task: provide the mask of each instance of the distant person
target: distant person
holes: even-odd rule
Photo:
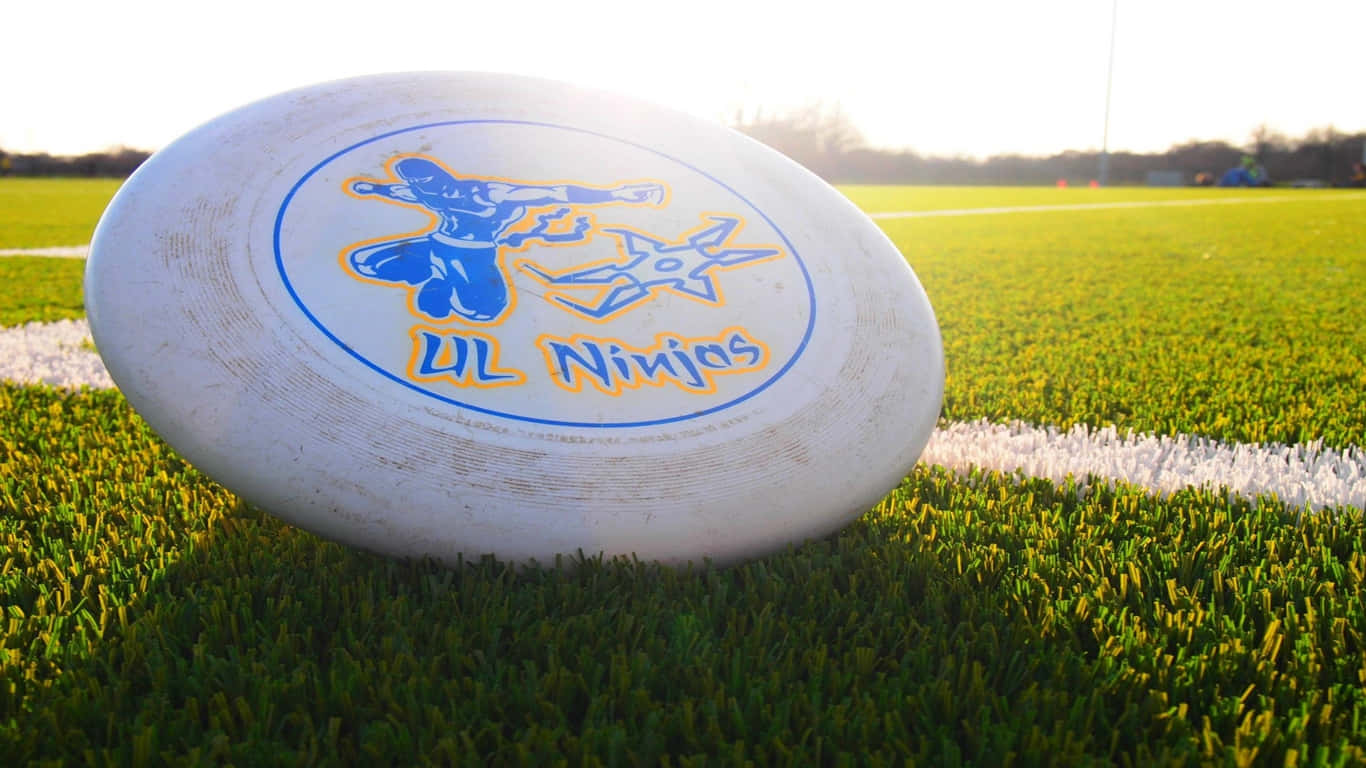
[[[1352,173],[1347,186],[1356,187],[1366,187],[1366,163],[1359,161],[1352,164]]]
[[[1243,187],[1252,186],[1252,180],[1246,169],[1240,166],[1236,166],[1227,170],[1219,179],[1218,186],[1223,187]]]
[[[1270,180],[1265,168],[1251,156],[1244,156],[1240,165],[1226,171],[1219,181],[1219,187],[1263,187],[1270,186]]]

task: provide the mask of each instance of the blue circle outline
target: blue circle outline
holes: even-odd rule
[[[488,119],[433,122],[387,132],[353,144],[330,155],[307,171],[291,188],[284,198],[277,214],[273,234],[275,262],[282,281],[291,298],[307,318],[328,338],[367,367],[393,381],[428,397],[483,414],[543,425],[594,428],[625,428],[651,426],[685,421],[716,413],[739,404],[759,394],[773,384],[791,368],[804,351],[813,333],[817,308],[813,283],[805,264],[787,237],[765,213],[733,188],[711,175],[680,159],[638,143],[590,130],[535,121]],[[808,325],[794,353],[783,366],[757,387],[741,396],[725,403],[684,415],[665,418],[630,422],[582,422],[540,418],[498,411],[464,402],[432,392],[403,379],[374,363],[342,341],[320,322],[301,300],[290,280],[284,265],[280,237],[285,214],[296,193],[313,176],[325,166],[343,155],[368,144],[401,134],[425,129],[473,124],[523,125],[559,129],[592,136],[627,145],[645,151],[689,169],[724,189],[744,203],[776,232],[798,265],[805,281],[810,302]]]

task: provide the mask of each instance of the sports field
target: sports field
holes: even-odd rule
[[[940,428],[920,465],[877,507],[836,536],[742,567],[674,572],[635,562],[587,562],[575,570],[517,573],[491,560],[450,569],[359,554],[273,521],[183,463],[108,386],[83,339],[80,258],[0,256],[0,403],[0,762],[23,764],[307,765],[311,764],[826,765],[1364,765],[1366,753],[1366,195],[1342,191],[851,187],[843,191],[877,219],[917,272],[937,312],[949,371]],[[85,245],[115,182],[0,180],[0,252]]]

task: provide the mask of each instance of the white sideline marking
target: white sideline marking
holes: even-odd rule
[[[872,219],[883,219],[945,217],[1040,212],[1050,212],[1157,207],[1172,207],[1317,200],[1340,200],[1359,199],[1366,196],[1360,193],[1352,193],[1337,196],[1308,198],[1296,195],[1216,198],[1203,198],[1184,200],[1140,201],[1125,201],[1090,203],[996,207],[911,211],[876,212],[867,214]]]
[[[67,246],[21,249],[0,249],[0,257],[21,256],[37,256],[63,258],[86,258],[89,250],[88,244],[81,246]]]
[[[1251,500],[1262,494],[1274,493],[1291,508],[1346,506],[1366,509],[1366,450],[1354,446],[1340,451],[1316,443],[1289,446],[1222,443],[1211,439],[1182,435],[1172,437],[1118,432],[1115,428],[1075,427],[1065,432],[1053,427],[1040,428],[1017,422],[1002,426],[984,421],[948,424],[934,432],[920,460],[925,463],[941,465],[962,475],[974,467],[1047,479],[1059,484],[1069,475],[1084,483],[1089,476],[1130,483],[1162,496],[1188,487],[1227,488],[1235,495]],[[68,387],[110,388],[114,385],[97,354],[80,345],[90,337],[86,320],[66,320],[49,324],[34,323],[0,330],[0,380]]]
[[[1206,438],[1186,435],[1160,436],[1079,425],[1065,432],[1055,427],[1040,428],[1018,422],[1002,425],[982,421],[950,424],[934,432],[920,460],[965,474],[972,466],[1047,479],[1060,485],[1069,474],[1082,486],[1088,476],[1124,481],[1165,496],[1190,486],[1213,489],[1227,487],[1233,494],[1253,501],[1258,495],[1272,493],[1292,508],[1310,507],[1316,510],[1338,505],[1366,508],[1366,450],[1353,446],[1341,451],[1323,447],[1321,442],[1292,445],[1229,444]]]
[[[0,329],[0,381],[13,381],[24,384],[46,384],[55,386],[76,387],[87,385],[98,388],[113,388],[114,384],[98,355],[81,344],[91,341],[87,320],[76,320],[63,320],[51,323],[30,322],[25,325]]]

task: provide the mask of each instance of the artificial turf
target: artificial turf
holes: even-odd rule
[[[1358,508],[1309,515],[1268,498],[1250,501],[1189,489],[1163,499],[1126,484],[1053,483],[1015,475],[918,467],[879,505],[839,534],[741,567],[674,571],[636,562],[585,560],[561,570],[519,572],[489,559],[452,568],[387,560],[327,542],[259,513],[180,460],[115,393],[3,385],[0,393],[0,752],[13,764],[305,765],[309,764],[830,765],[1359,765],[1366,760],[1366,521]],[[885,221],[885,227],[924,281],[943,329],[949,374],[944,416],[1196,432],[1231,440],[1312,440],[1362,446],[1363,311],[1354,294],[1366,264],[1359,219],[1366,201],[1319,195],[1298,203],[1084,212]],[[49,284],[53,296],[21,308],[11,280],[0,281],[0,305],[20,321],[78,309],[80,262],[0,260],[0,275]]]

